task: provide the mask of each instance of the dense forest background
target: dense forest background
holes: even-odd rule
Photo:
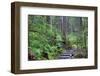
[[[80,17],[64,16],[53,16],[37,15],[29,15],[28,18],[28,60],[43,60],[60,59],[66,59],[83,58],[87,58],[88,56],[88,42],[87,44],[88,36],[88,18],[86,17]]]

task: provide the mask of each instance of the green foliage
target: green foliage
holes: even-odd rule
[[[88,25],[87,27],[88,23],[88,18],[84,17],[83,18],[77,17],[69,17],[69,24],[70,26],[69,27],[70,31],[69,32],[66,36],[67,39],[66,40],[71,44],[69,46],[73,47],[73,45],[78,48],[87,49],[88,45],[87,46],[88,42],[87,44],[88,40],[87,42],[88,36]],[[77,22],[77,20],[78,20],[78,21]]]
[[[84,36],[84,34],[77,35],[76,33],[71,33],[67,35],[67,42],[69,42],[69,46],[73,48],[73,47],[78,48],[82,48],[85,49],[83,48],[87,49],[87,45],[86,41],[87,43],[87,38],[84,38],[87,36]]]
[[[74,33],[70,33],[67,37],[69,42],[70,42],[71,46],[73,44],[77,44],[77,40],[78,38]]]
[[[36,59],[40,60],[45,59],[54,59],[60,54],[63,49],[61,46],[61,44],[62,38],[60,33],[54,30],[58,30],[55,28],[51,29],[50,26],[51,25],[44,25],[36,24],[38,25],[33,25],[29,26],[32,28],[29,28],[29,35],[28,33],[29,41],[28,39],[29,46],[32,50],[35,55]]]

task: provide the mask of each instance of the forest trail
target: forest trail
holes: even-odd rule
[[[74,50],[72,49],[70,50],[66,50],[62,53],[60,54],[62,55],[58,56],[58,59],[73,59],[74,57]]]
[[[83,58],[87,58],[88,54],[87,55],[88,51],[88,44],[87,46],[88,40],[88,17],[82,17],[66,16],[62,16],[46,15],[28,15],[28,49],[29,47],[32,51],[32,53],[28,52],[29,56],[28,54],[28,59],[31,60],[45,60],[62,59],[70,59]]]

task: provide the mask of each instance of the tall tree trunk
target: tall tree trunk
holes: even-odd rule
[[[51,30],[52,32],[53,20],[53,16],[50,16],[50,24]]]
[[[64,16],[63,17],[63,33],[64,37],[63,37],[65,44],[65,48],[66,50],[68,45],[66,44],[68,44],[67,41],[66,36],[67,38],[67,31],[69,24],[69,22],[68,17]]]
[[[54,16],[47,16],[46,19],[47,20],[47,24],[49,24],[52,31],[52,27],[53,21],[52,23],[53,19],[52,21],[53,17]]]
[[[50,22],[50,16],[47,16],[46,19],[47,20],[47,24],[50,24],[51,20]]]
[[[69,17],[63,16],[58,17],[60,18],[59,21],[60,19],[59,24],[59,25],[61,29],[60,29],[63,35],[62,37],[63,39],[64,48],[67,49],[67,43],[66,40],[67,42],[66,38],[67,32],[68,21],[69,23],[68,18]]]

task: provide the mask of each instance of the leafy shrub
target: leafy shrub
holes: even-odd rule
[[[30,47],[35,55],[36,60],[49,59],[55,59],[61,52],[62,50],[63,52],[62,44],[61,40],[62,41],[61,33],[59,32],[58,31],[56,28],[52,27],[53,29],[50,28],[50,25],[43,25],[37,24],[39,25],[31,25],[31,28],[29,30],[28,39],[29,49]]]

